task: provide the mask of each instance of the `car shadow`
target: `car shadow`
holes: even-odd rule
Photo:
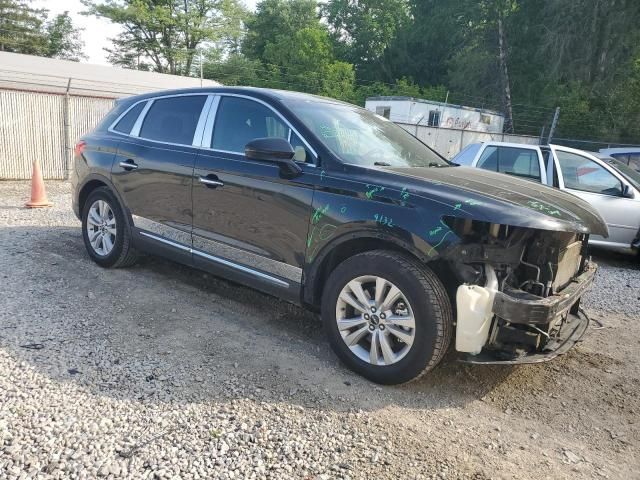
[[[24,362],[33,370],[57,382],[74,382],[94,394],[150,402],[229,401],[240,397],[275,403],[281,402],[338,411],[357,409],[370,410],[392,405],[434,409],[459,407],[484,398],[509,378],[519,367],[473,366],[457,362],[451,352],[437,368],[416,382],[398,386],[378,386],[351,372],[339,362],[326,341],[317,315],[278,299],[182,265],[154,257],[146,257],[130,269],[101,269],[87,256],[78,227],[0,227],[0,261],[4,291],[0,297],[0,346],[16,362]]]

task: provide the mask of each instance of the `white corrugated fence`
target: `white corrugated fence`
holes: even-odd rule
[[[0,90],[0,179],[30,179],[33,161],[39,159],[45,179],[68,179],[71,158],[76,140],[94,127],[113,105],[112,99],[69,96],[54,94],[8,90]],[[65,145],[65,116],[68,107],[69,131],[68,145]]]

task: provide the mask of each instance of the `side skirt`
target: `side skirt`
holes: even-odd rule
[[[301,283],[248,267],[221,257],[215,256],[190,247],[181,243],[175,242],[154,233],[133,227],[134,243],[142,252],[157,255],[207,272],[224,279],[247,286],[282,299],[297,305],[301,305]]]

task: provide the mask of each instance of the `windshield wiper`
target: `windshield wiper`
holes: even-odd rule
[[[391,166],[391,164],[386,162],[379,161],[375,161],[377,162],[374,162],[374,166]]]

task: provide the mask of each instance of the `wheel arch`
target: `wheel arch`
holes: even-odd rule
[[[353,232],[334,239],[323,248],[312,263],[306,266],[303,295],[303,302],[314,310],[318,311],[327,278],[338,265],[351,256],[374,250],[388,250],[407,255],[422,264],[429,265],[438,277],[445,276],[450,278],[453,273],[448,265],[438,257],[430,257],[420,250],[413,244],[404,239],[389,235],[382,235],[378,232],[363,231],[359,232]]]
[[[86,201],[91,193],[96,189],[102,187],[107,187],[116,197],[128,221],[131,222],[130,214],[121,196],[110,180],[105,176],[97,174],[92,174],[87,177],[82,185],[78,190],[77,199],[77,203],[78,209],[77,216],[81,218]]]

